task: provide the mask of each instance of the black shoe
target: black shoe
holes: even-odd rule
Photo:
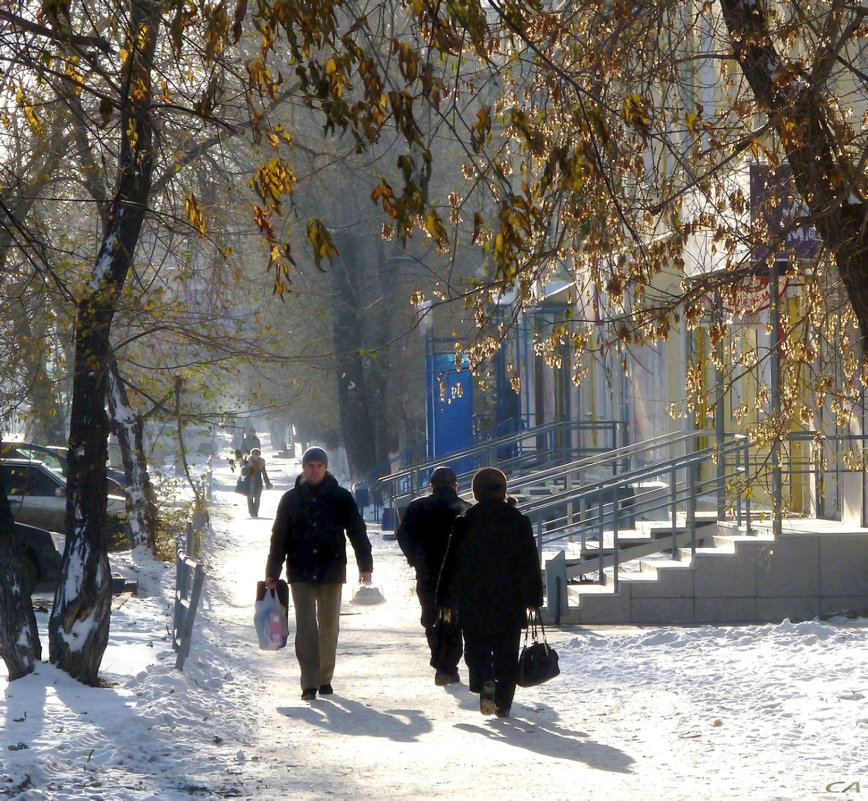
[[[333,689],[330,683],[325,683],[327,684],[322,684],[319,688],[319,695],[329,695],[333,694]]]
[[[313,700],[316,698],[317,690],[316,688],[304,688],[301,697],[302,700],[307,701]]]
[[[460,682],[460,677],[457,671],[442,672],[438,671],[435,675],[435,685],[440,686],[444,686]]]
[[[496,710],[495,699],[495,681],[489,680],[483,683],[480,696],[480,712],[484,715],[490,715],[494,714]]]
[[[497,707],[495,711],[496,716],[502,718],[510,718],[510,709],[501,707]]]

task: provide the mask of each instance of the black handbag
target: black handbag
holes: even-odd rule
[[[529,613],[523,646],[519,656],[519,665],[517,685],[523,687],[529,687],[536,686],[560,675],[557,652],[546,642],[543,624],[538,609],[533,613]],[[531,644],[528,644],[528,631],[531,636]],[[539,635],[537,630],[539,626]]]

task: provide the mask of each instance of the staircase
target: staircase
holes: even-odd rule
[[[632,560],[633,569],[619,571],[616,590],[611,574],[607,582],[588,584],[575,579],[564,584],[557,604],[557,577],[564,581],[566,558],[547,562],[546,577],[549,591],[545,618],[552,623],[590,625],[623,624],[667,624],[758,622],[811,619],[820,616],[868,610],[868,530],[824,520],[801,519],[784,522],[784,532],[775,538],[770,526],[756,526],[751,534],[740,532],[736,526],[716,522],[707,527],[714,531],[703,535],[704,546],[678,549],[675,559],[657,554]]]
[[[544,567],[547,601],[544,615],[549,622],[587,624],[671,624],[779,621],[868,609],[868,529],[817,519],[779,519],[780,535],[773,537],[774,523],[752,519],[750,498],[737,493],[747,464],[749,443],[743,437],[729,437],[708,448],[696,448],[694,436],[671,435],[616,451],[604,459],[587,460],[509,482],[512,493],[545,480],[552,484],[549,494],[531,493],[518,507],[533,520]],[[726,505],[732,520],[724,520],[722,511]]]

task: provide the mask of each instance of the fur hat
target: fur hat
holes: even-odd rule
[[[453,487],[457,482],[457,477],[453,469],[447,466],[439,466],[431,473],[430,480],[431,486],[436,486]]]
[[[507,480],[505,474],[497,468],[489,467],[485,467],[476,472],[472,480],[472,493],[477,502],[488,499],[504,500],[506,496],[507,484]]]
[[[302,457],[302,466],[309,462],[320,462],[326,467],[328,467],[328,456],[324,449],[320,447],[309,447],[304,453]]]

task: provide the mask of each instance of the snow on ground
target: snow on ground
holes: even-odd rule
[[[388,601],[374,608],[344,604],[334,697],[302,703],[292,646],[277,652],[259,651],[252,621],[255,584],[262,576],[273,517],[281,491],[290,488],[299,463],[279,460],[265,450],[275,489],[264,494],[261,518],[249,519],[243,497],[231,493],[235,477],[223,464],[215,470],[211,535],[204,540],[202,557],[208,575],[185,671],[176,671],[170,641],[174,568],[129,553],[114,560],[115,569],[139,578],[141,594],[116,608],[102,670],[108,688],[86,688],[46,663],[35,674],[6,685],[0,704],[0,796],[26,801],[96,799],[217,799],[221,798],[532,799],[853,799],[868,798],[868,618],[840,619],[763,626],[560,628],[548,632],[561,657],[562,676],[544,686],[518,690],[511,720],[483,717],[466,685],[435,687],[413,592],[413,577],[395,544],[370,523],[377,582]],[[44,639],[47,612],[38,615]]]

